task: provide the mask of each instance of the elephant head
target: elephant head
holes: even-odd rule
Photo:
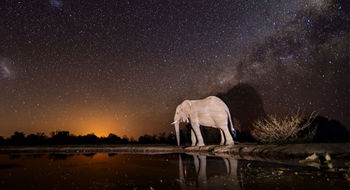
[[[180,122],[189,122],[190,117],[189,119],[190,113],[189,115],[191,108],[191,103],[189,100],[185,100],[185,101],[181,103],[181,104],[177,106],[174,118],[174,121],[175,122],[171,123],[175,125],[175,129],[177,141],[178,147],[180,144],[180,131],[179,126]]]

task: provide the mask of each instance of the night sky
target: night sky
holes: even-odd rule
[[[323,116],[340,121],[343,125],[350,126],[350,75],[350,16],[349,3],[345,0],[292,0],[288,1],[274,0],[217,0],[190,1],[162,0],[115,1],[75,0],[29,0],[17,1],[1,0],[0,5],[0,136],[8,137],[15,131],[21,131],[26,134],[40,132],[49,133],[56,130],[67,130],[76,135],[94,133],[99,136],[113,133],[119,136],[137,137],[144,134],[156,134],[164,131],[169,132],[174,129],[170,126],[176,106],[185,99],[197,99],[227,91],[239,83],[250,84],[262,98],[266,114],[286,114],[301,111],[308,113],[316,111]]]

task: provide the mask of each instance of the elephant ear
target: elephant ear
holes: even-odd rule
[[[186,113],[187,113],[188,116],[191,110],[191,101],[189,100],[185,100],[182,105],[183,112]]]

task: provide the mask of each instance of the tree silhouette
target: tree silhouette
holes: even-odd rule
[[[127,144],[129,141],[128,137],[127,137],[125,134],[121,140],[122,145],[123,144]]]
[[[166,140],[167,144],[177,145],[176,144],[176,137],[174,133],[169,133],[168,137],[167,138],[167,142]]]
[[[266,116],[263,105],[262,99],[260,95],[253,87],[248,84],[240,83],[229,90],[225,93],[220,94],[216,95],[223,100],[227,105],[229,107],[232,119],[235,118],[239,123],[234,124],[236,129],[239,130],[240,134],[238,137],[238,141],[251,141],[255,140],[251,136],[252,124],[253,122]]]
[[[99,138],[93,133],[89,134],[88,134],[84,136],[79,136],[78,139],[79,144],[98,144],[99,142]]]
[[[31,145],[41,145],[46,144],[47,137],[46,137],[44,133],[39,133],[35,134],[31,134],[26,137],[26,144]]]
[[[109,144],[112,144],[121,143],[121,141],[122,139],[118,136],[114,134],[110,133],[107,138],[107,141],[105,141]]]
[[[0,145],[4,145],[5,144],[5,140],[4,137],[0,136]]]
[[[311,128],[317,127],[315,135],[313,139],[314,142],[350,142],[350,132],[348,131],[347,131],[346,127],[342,125],[339,121],[333,120],[328,120],[327,118],[320,116],[318,116],[312,120]]]
[[[136,142],[133,136],[131,136],[129,140],[129,143],[135,143]]]
[[[24,145],[25,143],[25,136],[23,132],[20,132],[16,131],[10,138],[9,140],[10,144],[17,145]]]
[[[52,144],[72,144],[73,142],[73,138],[75,137],[71,136],[70,137],[69,131],[55,131],[51,133],[51,138],[49,139],[49,143]]]
[[[139,144],[176,144],[176,138],[174,134],[170,132],[168,136],[165,132],[155,135],[149,135],[147,134],[139,137],[138,142],[132,137],[128,138],[125,134],[122,138],[112,133],[109,134],[108,137],[98,137],[93,133],[85,135],[81,135],[77,136],[73,135],[68,131],[55,131],[50,133],[50,136],[47,136],[43,133],[30,134],[26,136],[23,132],[16,131],[10,138],[5,139],[4,137],[0,136],[0,145],[63,145],[96,144],[132,144],[130,143]]]
[[[138,142],[142,144],[151,144],[152,142],[152,136],[147,134],[144,135],[139,137]]]

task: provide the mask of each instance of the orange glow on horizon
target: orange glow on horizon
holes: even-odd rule
[[[93,116],[95,117],[85,118],[80,118],[75,124],[77,130],[80,134],[84,135],[93,133],[97,136],[100,137],[106,137],[111,133],[115,134],[119,136],[117,133],[118,131],[118,126],[117,122],[113,117],[105,116]]]
[[[129,137],[138,137],[147,133],[143,131],[143,128],[140,128],[139,122],[135,122],[134,118],[128,117],[130,113],[128,110],[119,111],[115,109],[113,110],[104,109],[94,106],[78,106],[73,109],[62,111],[63,109],[56,108],[46,118],[30,118],[20,117],[24,120],[17,120],[12,118],[0,124],[6,127],[4,131],[0,136],[7,138],[11,137],[15,131],[22,132],[26,135],[39,133],[43,133],[47,136],[51,136],[51,133],[57,131],[69,131],[70,135],[82,136],[93,133],[98,137],[107,137],[111,133],[121,137],[125,136]]]

